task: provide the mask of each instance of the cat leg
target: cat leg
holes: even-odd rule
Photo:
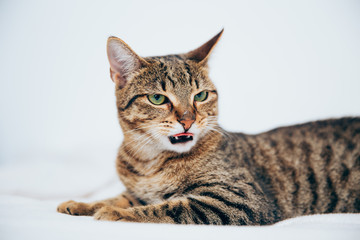
[[[86,203],[73,201],[71,200],[60,204],[57,209],[58,212],[73,215],[79,215],[90,216],[94,215],[96,211],[103,207],[108,206],[112,206],[118,208],[127,208],[135,206],[140,205],[138,201],[136,199],[126,192],[125,192],[120,195],[116,197],[103,200],[90,203]]]
[[[136,222],[161,223],[190,224],[205,224],[228,225],[258,225],[258,221],[260,220],[253,212],[249,213],[246,208],[240,204],[234,208],[235,205],[230,206],[217,200],[201,196],[192,196],[186,198],[186,197],[165,201],[159,204],[132,207],[125,209],[113,206],[104,206],[95,213],[94,218],[97,220]]]

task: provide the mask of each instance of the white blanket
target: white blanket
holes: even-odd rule
[[[111,163],[81,160],[67,161],[38,161],[23,163],[2,165],[0,169],[0,239],[120,239],[252,239],[360,239],[360,214],[337,214],[306,216],[280,222],[272,226],[253,227],[249,226],[210,226],[149,224],[95,221],[92,217],[71,216],[55,212],[57,206],[60,202],[72,199],[82,201],[90,201],[114,196],[122,191],[124,187],[118,180]]]

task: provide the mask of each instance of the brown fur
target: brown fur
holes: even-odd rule
[[[250,135],[226,132],[217,125],[217,93],[215,87],[208,77],[207,62],[209,54],[220,37],[222,32],[199,48],[186,54],[142,58],[138,56],[121,40],[113,37],[109,39],[108,50],[112,78],[116,85],[116,95],[119,121],[124,133],[124,140],[119,150],[117,161],[117,172],[128,190],[118,197],[89,204],[71,201],[63,203],[57,208],[59,212],[75,215],[92,215],[99,220],[164,223],[240,225],[260,225],[271,224],[283,219],[310,214],[323,213],[360,212],[360,118],[350,118],[334,119],[281,128],[257,135]],[[195,145],[187,151],[170,150],[162,143],[163,136],[169,136],[172,129],[185,118],[187,126],[196,125],[200,133]],[[150,94],[164,94],[170,101],[162,105],[152,105],[146,97]],[[194,95],[205,90],[209,92],[208,98],[203,102],[194,102]],[[117,46],[125,57],[115,55],[113,46]],[[195,119],[194,123],[189,121],[190,117]]]

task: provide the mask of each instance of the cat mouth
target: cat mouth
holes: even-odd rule
[[[169,139],[172,144],[176,144],[189,142],[193,140],[193,134],[191,133],[180,133],[169,137]]]

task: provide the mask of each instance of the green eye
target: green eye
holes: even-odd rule
[[[194,100],[200,102],[204,101],[206,100],[208,96],[208,92],[207,91],[203,91],[194,96]]]
[[[167,98],[163,95],[159,94],[155,94],[151,95],[148,95],[148,98],[150,102],[156,105],[160,105],[166,102]]]

